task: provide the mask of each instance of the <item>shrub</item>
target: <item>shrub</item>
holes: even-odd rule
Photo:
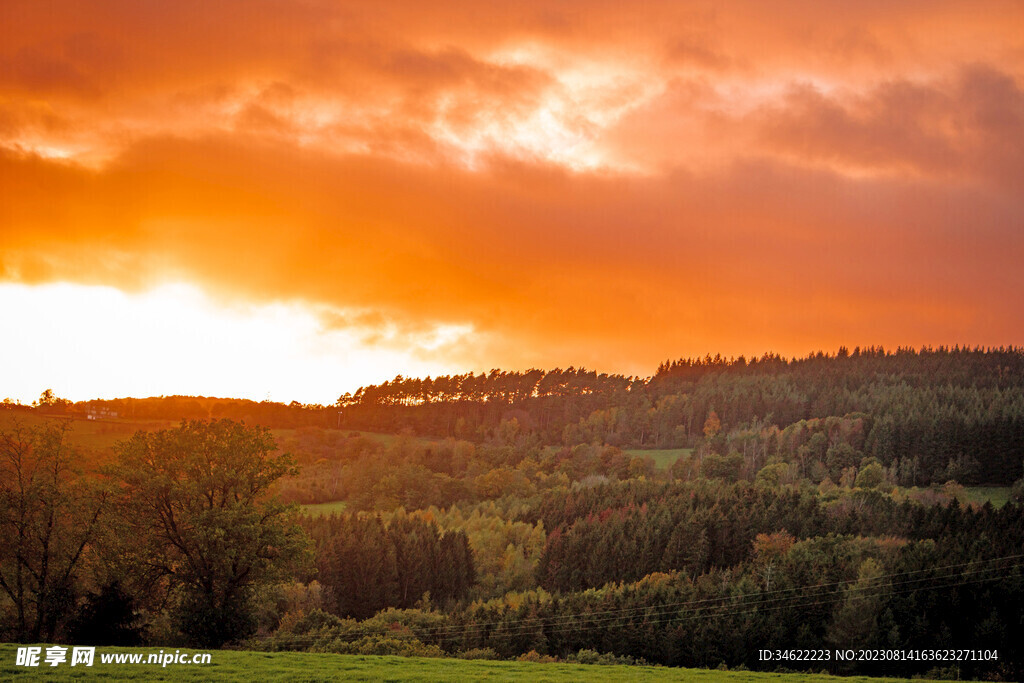
[[[409,657],[445,657],[446,655],[438,646],[424,643],[418,639],[377,634],[364,636],[355,640],[347,640],[343,638],[337,638],[325,644],[317,646],[310,651],[342,654],[351,654],[380,656],[389,655]]]
[[[474,648],[457,653],[456,657],[460,659],[471,660],[500,660],[501,658],[497,652],[492,648],[487,647],[483,648]]]
[[[553,663],[558,662],[558,658],[548,655],[541,655],[535,650],[530,650],[530,651],[521,655],[517,659],[516,661],[538,663]]]
[[[633,665],[644,662],[625,655],[621,656],[610,653],[600,653],[596,651],[588,649],[581,649],[577,653],[568,655],[564,659],[565,662],[571,663],[595,665]]]

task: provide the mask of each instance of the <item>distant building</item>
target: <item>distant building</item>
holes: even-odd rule
[[[106,408],[89,408],[86,417],[89,420],[114,419],[118,417],[117,411],[110,410]]]

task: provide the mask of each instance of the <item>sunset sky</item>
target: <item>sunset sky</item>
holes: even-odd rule
[[[0,395],[30,401],[47,387],[68,398],[193,394],[331,403],[344,391],[395,376],[569,365],[647,376],[664,359],[709,353],[802,355],[845,345],[1021,345],[1024,334],[1024,3],[984,1],[518,2],[59,2],[3,0],[0,17]]]

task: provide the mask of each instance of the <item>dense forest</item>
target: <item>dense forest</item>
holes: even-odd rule
[[[15,425],[0,431],[3,485],[0,525],[0,623],[5,639],[205,646],[232,643],[258,649],[658,664],[662,665],[1021,680],[1024,666],[1024,350],[854,350],[795,359],[703,359],[666,362],[646,380],[578,370],[511,372],[394,381],[362,389],[329,407],[182,397],[70,403],[45,394],[33,410],[9,404]],[[982,652],[964,661],[762,661],[759,651],[861,649],[910,651],[950,648]],[[73,419],[95,417],[141,427],[104,454],[75,447]],[[1000,491],[999,505],[978,501],[976,491]],[[34,427],[18,423],[21,415],[50,417]],[[179,426],[142,422],[181,419]]]
[[[322,529],[370,528],[377,541],[365,544],[322,540],[316,562],[324,594],[321,611],[307,609],[294,621],[285,619],[261,642],[265,648],[349,652],[449,653],[506,658],[532,656],[570,660],[592,650],[611,661],[643,661],[675,666],[777,668],[758,661],[759,649],[873,648],[905,651],[943,647],[997,651],[1000,661],[961,662],[947,669],[920,662],[817,663],[811,668],[847,673],[1019,678],[1021,673],[1024,600],[1024,507],[1013,502],[1002,507],[962,505],[955,497],[938,504],[895,499],[874,489],[857,487],[824,495],[815,490],[713,480],[662,482],[638,479],[552,490],[528,499],[460,509],[335,516],[329,521],[306,519]],[[440,529],[463,529],[480,563],[520,585],[471,586],[466,600],[450,589],[436,594],[426,589],[431,576],[450,587],[466,573],[458,554],[439,549]],[[406,544],[421,549],[412,563],[423,567],[423,598],[411,609],[387,609],[408,605],[384,587],[401,585],[403,578],[385,538],[396,525],[408,533]],[[359,605],[344,605],[338,596],[358,596]],[[351,567],[343,577],[330,569],[341,564]],[[531,567],[525,576],[515,574],[515,565]],[[489,515],[495,522],[484,528],[479,521]],[[365,532],[343,534],[341,538],[366,537]]]
[[[888,351],[878,347],[787,359],[769,353],[757,359],[710,357],[664,362],[650,378],[625,377],[572,368],[414,378],[401,377],[342,395],[334,407],[195,397],[169,397],[82,402],[62,408],[81,414],[102,408],[131,419],[230,419],[277,428],[311,426],[458,439],[480,444],[509,429],[541,446],[609,445],[625,449],[696,448],[722,456],[742,455],[749,475],[771,460],[787,461],[819,483],[827,476],[835,483],[843,470],[870,456],[896,472],[900,485],[918,486],[955,480],[963,484],[1011,485],[1020,475],[1024,453],[1024,350],[1019,348],[981,349],[939,347]]]
[[[857,455],[876,457],[885,467],[897,467],[904,484],[921,485],[955,479],[963,483],[1009,484],[1021,476],[1020,463],[1024,455],[1024,352],[1020,349],[900,349],[891,353],[879,348],[841,350],[833,355],[819,353],[791,361],[772,354],[757,359],[709,357],[665,362],[651,378],[641,379],[574,369],[461,375],[422,379],[399,378],[340,397],[345,427],[383,431],[409,429],[418,434],[479,440],[510,420],[545,444],[601,443],[627,448],[695,447],[705,442],[713,452],[745,454],[753,467],[775,457],[798,463],[802,470],[816,463],[853,463]],[[835,429],[852,430],[837,440]]]

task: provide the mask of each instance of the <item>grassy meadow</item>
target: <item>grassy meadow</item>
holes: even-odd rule
[[[346,501],[334,501],[325,503],[307,504],[301,506],[303,512],[315,517],[340,513],[344,512],[347,507]]]
[[[1001,508],[1009,502],[1012,487],[969,486],[964,489],[970,502],[977,503],[982,505],[986,502],[990,502],[994,508]]]
[[[678,448],[674,449],[630,449],[623,451],[630,456],[650,457],[653,458],[658,469],[664,470],[670,468],[680,457],[687,457],[693,452],[693,448]]]
[[[67,422],[71,428],[66,438],[71,445],[91,454],[109,452],[116,444],[129,438],[139,430],[154,431],[171,428],[180,424],[181,420],[138,419],[122,418],[91,420],[79,415],[72,416],[42,415],[27,410],[0,410],[0,431],[7,431],[19,424],[26,427],[36,427],[49,423]],[[347,434],[356,434],[387,446],[401,438],[402,435],[348,430],[337,430]],[[271,429],[271,434],[277,443],[283,444],[295,437],[299,429]],[[428,443],[430,439],[419,437],[410,437],[416,442]],[[323,430],[331,433],[336,430]]]
[[[91,420],[78,416],[71,417],[38,415],[32,412],[19,410],[0,410],[0,431],[9,430],[20,424],[27,427],[34,427],[53,422],[68,422],[71,428],[67,437],[70,444],[88,453],[99,453],[110,450],[116,443],[128,439],[139,430],[156,431],[177,425],[177,421],[163,420],[106,419],[102,420]]]
[[[54,667],[43,665],[31,668],[15,666],[17,645],[3,643],[0,647],[0,679],[62,681],[99,679],[162,681],[196,681],[279,680],[310,683],[322,681],[490,681],[523,680],[537,682],[602,681],[663,681],[698,682],[723,681],[730,683],[789,681],[860,683],[882,683],[886,681],[905,680],[868,677],[839,677],[817,674],[781,674],[617,665],[593,665],[399,657],[281,652],[214,651],[209,665],[173,664],[163,667],[153,664],[101,664],[100,655],[105,652],[138,652],[145,656],[159,652],[161,648],[97,648],[94,666],[90,668],[72,667],[65,663]]]

